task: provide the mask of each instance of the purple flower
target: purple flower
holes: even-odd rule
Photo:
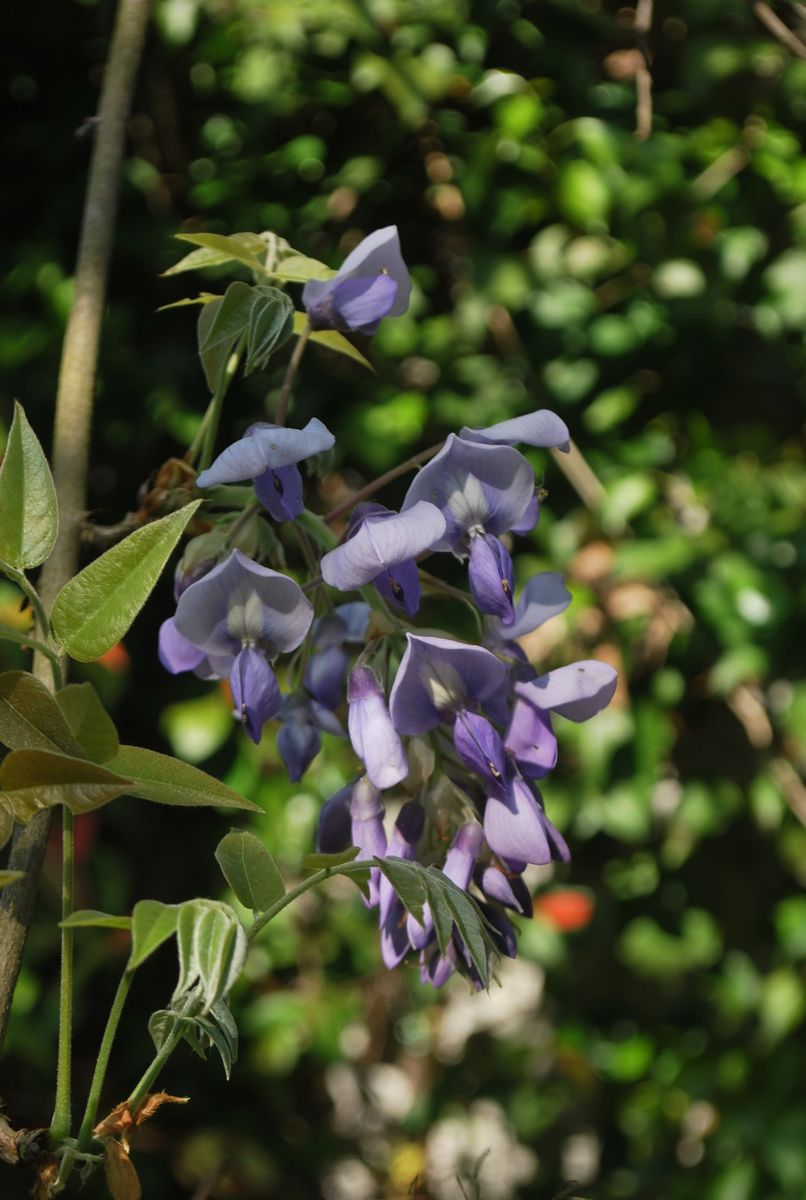
[[[354,751],[363,762],[369,779],[380,789],[391,788],[408,775],[408,761],[400,739],[391,722],[380,683],[374,671],[369,666],[356,666],[350,674],[348,685],[348,728]]]
[[[191,669],[207,677],[220,677],[228,673],[236,710],[251,738],[258,742],[263,723],[280,709],[281,697],[269,660],[278,654],[296,648],[306,636],[313,617],[313,609],[294,580],[258,564],[236,550],[181,594],[174,619],[165,623],[160,632],[160,659],[172,673]]]
[[[372,859],[376,857],[383,858],[386,852],[386,838],[383,825],[384,808],[379,791],[367,777],[361,777],[354,786],[349,805],[352,843],[360,849],[357,860]],[[379,868],[373,867],[370,873],[368,908],[376,906],[379,901]]]
[[[482,429],[461,428],[460,435],[465,440],[490,444],[504,444],[512,446],[521,443],[540,448],[558,448],[567,453],[570,449],[570,434],[565,422],[551,410],[542,409],[523,416],[506,420]]]
[[[493,726],[484,716],[462,710],[457,716],[454,728],[454,743],[458,753],[465,763],[484,778],[498,784],[504,784],[507,772],[505,749],[502,739]]]
[[[618,674],[612,666],[598,660],[584,660],[558,668],[528,682],[518,683],[515,688],[517,696],[541,711],[552,711],[575,722],[583,722],[594,716],[610,702],[617,686]]]
[[[381,928],[381,951],[383,960],[388,969],[397,966],[411,948],[408,937],[406,911],[394,888],[385,875],[381,874],[379,885],[379,916]],[[411,861],[415,860],[417,847],[423,832],[425,816],[423,809],[415,803],[408,802],[400,809],[385,856],[392,856]]]
[[[426,732],[464,709],[472,709],[483,705],[494,719],[506,720],[507,712],[508,672],[506,667],[491,651],[447,639],[407,634],[408,645],[398,669],[390,697],[390,711],[393,724],[400,734],[416,734]]]
[[[516,699],[505,738],[505,746],[510,755],[515,759],[522,774],[531,779],[540,779],[553,769],[557,761],[557,741],[552,729],[549,713],[536,708],[525,700]]]
[[[252,425],[241,439],[225,449],[207,470],[200,473],[197,482],[201,488],[251,479],[255,481],[256,495],[276,521],[291,520],[303,511],[301,476],[295,464],[332,448],[335,442],[334,435],[315,417],[301,430],[262,422]]]
[[[518,872],[528,863],[543,865],[555,858],[567,861],[570,856],[565,842],[546,817],[539,795],[517,774],[506,789],[496,789],[488,794],[484,812],[484,835],[491,850],[511,869]]]
[[[374,334],[382,317],[400,315],[407,310],[412,284],[401,254],[397,226],[388,226],[369,235],[349,254],[334,277],[326,281],[310,280],[304,287],[302,297],[312,329],[354,330],[369,335]]]
[[[304,692],[298,692],[285,698],[279,715],[283,723],[277,735],[277,747],[292,782],[300,780],[321,747],[321,730],[337,735],[344,736],[343,728],[333,713],[315,700],[311,700]]]
[[[406,512],[397,514],[375,504],[359,506],[354,515],[348,540],[323,556],[321,563],[322,576],[327,583],[345,592],[372,582],[394,603],[404,608],[412,616],[419,608],[420,586],[415,561],[416,556],[431,548],[445,533],[445,520],[439,510],[431,504],[423,502],[413,506]]]
[[[508,624],[503,621],[493,623],[497,638],[509,641],[519,638],[535,630],[552,617],[564,611],[573,599],[565,586],[563,576],[553,572],[542,572],[532,577],[525,586],[514,608],[514,620]]]
[[[483,533],[470,537],[469,582],[471,591],[478,607],[481,611],[498,617],[504,626],[511,625],[516,617],[513,602],[514,578],[514,567],[511,557],[501,541],[492,534]]]
[[[532,898],[521,874],[507,874],[500,868],[490,864],[483,867],[480,863],[474,870],[474,880],[485,896],[528,917],[532,915],[533,907]]]
[[[344,700],[344,687],[349,660],[347,652],[342,648],[345,642],[362,643],[365,638],[371,610],[367,603],[360,601],[338,606],[316,623],[313,628],[313,639],[314,651],[306,667],[304,681],[305,687],[318,702],[330,709],[337,709]]]
[[[316,846],[318,852],[326,854],[338,854],[352,845],[352,819],[350,813],[350,803],[356,780],[335,792],[323,805],[319,815]]]
[[[430,547],[438,551],[453,550],[462,554],[467,552],[469,535],[487,533],[498,535],[510,530],[522,520],[534,501],[534,473],[526,458],[510,447],[470,442],[451,434],[440,452],[419,471],[409,488],[402,507],[404,513],[421,501],[431,502],[442,512],[446,522],[445,534]]]

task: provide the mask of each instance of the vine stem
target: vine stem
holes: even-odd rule
[[[443,441],[422,451],[378,477],[360,489],[325,515],[322,519],[326,524],[330,524],[351,510],[357,504],[368,498],[389,483],[411,470],[433,458],[443,447]]]
[[[307,321],[301,331],[288,364],[278,400],[275,422],[280,426],[284,425],[287,414],[292,387],[305,349],[312,330],[310,325]]]
[[[89,1145],[96,1119],[98,1107],[112,1049],[125,1002],[133,980],[134,971],[126,969],[121,977],[109,1014],[99,1050],[78,1138],[78,1149],[85,1152]]]
[[[41,572],[39,590],[46,612],[63,585],[75,574],[85,509],[91,417],[108,268],[114,229],[126,124],[150,8],[149,0],[120,0],[103,83],[76,263],[74,300],[65,332],[56,399],[52,464],[60,511],[60,531],[53,552]],[[7,867],[23,872],[23,878],[0,892],[0,1048],[3,1041],[27,932],[32,919],[37,888],[52,814],[47,809],[16,830]],[[35,656],[33,673],[49,684],[50,668],[46,658]]]
[[[126,1101],[126,1106],[132,1114],[136,1113],[162,1069],[179,1043],[183,1035],[183,1026],[185,1014],[181,1013],[177,1017],[172,1030]]]
[[[71,1126],[72,1027],[73,993],[73,965],[74,929],[63,924],[61,930],[61,961],[59,1007],[59,1033],[55,1105],[50,1130],[52,1142],[58,1144],[69,1135]],[[62,837],[62,918],[63,922],[72,914],[74,895],[74,817],[67,805],[62,807],[63,828]]]

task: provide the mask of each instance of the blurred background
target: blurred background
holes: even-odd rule
[[[583,500],[549,455],[533,455],[549,495],[537,531],[516,543],[519,581],[541,568],[566,572],[575,604],[529,640],[529,655],[547,666],[594,655],[618,665],[623,683],[612,706],[588,726],[561,725],[561,765],[543,789],[549,814],[572,845],[569,868],[536,871],[535,919],[521,923],[520,951],[489,996],[472,997],[459,979],[438,994],[420,987],[415,969],[384,971],[374,922],[349,884],[306,897],[275,924],[252,956],[234,1003],[244,1039],[232,1082],[182,1049],[161,1081],[191,1103],[163,1110],[140,1134],[134,1156],[148,1199],[363,1200],[404,1196],[624,1200],[802,1200],[806,1192],[806,977],[806,793],[804,349],[806,326],[806,49],[803,5],[722,0],[655,0],[648,40],[654,83],[653,134],[635,138],[637,50],[633,5],[593,0],[158,0],[132,117],[100,372],[90,502],[97,520],[112,523],[137,506],[137,489],[166,458],[184,453],[208,398],[195,351],[195,309],[155,310],[199,289],[223,291],[222,272],[158,278],[183,252],[175,231],[273,231],[334,266],[367,231],[396,222],[417,289],[409,315],[385,322],[367,349],[378,375],[311,347],[296,391],[295,418],[321,417],[338,436],[336,490],[370,477],[463,424],[482,425],[545,405],[562,414],[596,477]],[[19,398],[47,446],[99,83],[115,6],[107,0],[9,5],[0,52],[6,120],[0,289],[0,393],[5,434],[12,399]],[[292,876],[312,844],[319,805],[353,770],[347,749],[331,740],[300,785],[288,784],[269,735],[257,749],[234,729],[223,693],[192,678],[167,676],[156,663],[156,629],[173,608],[168,578],[120,648],[82,670],[109,703],[125,739],[173,752],[224,778],[266,809],[248,822]],[[79,821],[79,905],[126,913],[137,898],[227,894],[212,855],[228,816],[124,800]],[[55,1053],[59,849],[52,847],[20,985],[0,1088],[16,1124],[48,1124]],[[84,1098],[105,1014],[128,951],[125,934],[79,931],[76,1080]],[[147,1015],[166,1002],[175,981],[175,952],[166,946],[137,977],[110,1076],[106,1108],[127,1094],[150,1056]],[[285,368],[281,355],[268,373],[235,382],[224,417],[230,435],[264,413]],[[18,596],[0,583],[0,620],[18,620]],[[21,1197],[30,1183],[7,1170],[0,1191]],[[2,667],[23,666],[24,655],[1,643]],[[451,622],[444,604],[428,618]],[[83,1194],[104,1195],[97,1177]]]

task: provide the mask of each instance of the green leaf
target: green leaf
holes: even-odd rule
[[[362,353],[345,337],[337,331],[327,330],[314,331],[309,335],[311,341],[350,358],[359,363],[374,373],[374,368]],[[306,313],[294,312],[294,333],[300,335],[307,324],[308,320]]]
[[[0,870],[0,890],[11,884],[12,884],[24,877],[24,872],[20,871]]]
[[[10,807],[4,804],[0,795],[0,849],[6,845],[13,831],[14,823],[14,814]]]
[[[57,751],[76,757],[83,757],[82,747],[74,736],[58,704],[46,686],[28,672],[12,671],[0,675],[0,742],[11,750],[30,749]]]
[[[61,804],[65,805],[75,814],[91,811],[130,791],[130,781],[82,758],[76,758],[43,750],[22,749],[10,752],[0,766],[0,787],[3,791],[2,800],[11,807],[17,820],[25,823],[38,811]]]
[[[176,234],[175,238],[199,247],[162,274],[168,276],[189,270],[219,265],[232,261],[237,261],[260,273],[265,273],[265,259],[268,245],[256,234],[247,232],[230,235],[223,235],[207,233],[193,234]]]
[[[247,940],[245,932],[232,908],[223,903],[205,899],[197,899],[181,904],[177,925],[177,938],[180,968],[179,979],[172,998],[172,1004],[177,1004],[198,989],[201,999],[201,1014],[205,1014],[228,993],[242,969],[247,954]]]
[[[434,867],[428,867],[428,874],[435,880],[452,917],[457,930],[464,943],[477,970],[484,986],[488,986],[490,976],[489,959],[493,946],[483,915],[474,900],[441,871]]]
[[[89,927],[108,928],[128,930],[132,930],[132,917],[125,915],[115,915],[92,909],[74,911],[69,917],[59,923],[62,928],[80,928]]]
[[[276,288],[258,287],[253,290],[253,299],[249,316],[246,347],[247,355],[244,371],[248,376],[253,370],[264,369],[272,353],[288,341],[293,332],[293,306],[289,298]]]
[[[171,303],[158,307],[156,311],[161,312],[183,307],[208,304],[212,301],[223,298],[218,294],[206,292],[202,292],[194,297],[186,297]]]
[[[198,1016],[192,1019],[192,1025],[201,1036],[202,1044],[199,1049],[203,1053],[205,1048],[204,1043],[215,1046],[221,1058],[226,1078],[230,1078],[233,1063],[237,1060],[238,1038],[238,1030],[226,1002],[222,999],[213,1006],[207,1016]]]
[[[15,402],[14,414],[0,470],[0,559],[19,569],[38,566],[49,556],[58,532],[58,508],[55,490],[49,466],[41,446],[20,405]]]
[[[172,1032],[178,1022],[183,1025],[190,1024],[189,1019],[181,1017],[171,1009],[162,1009],[154,1012],[150,1017],[148,1023],[148,1031],[154,1043],[157,1053],[161,1050],[163,1045]],[[191,1040],[191,1045],[197,1048]]]
[[[319,261],[301,254],[291,254],[279,262],[270,272],[271,276],[290,282],[298,282],[303,283],[313,280],[325,281],[335,276],[337,272]]]
[[[213,394],[221,384],[229,360],[239,340],[247,331],[254,298],[254,289],[245,283],[239,281],[230,284],[223,298],[209,302],[201,309],[197,324],[198,350],[209,389]]]
[[[70,684],[56,693],[55,698],[77,740],[88,758],[97,763],[105,763],[115,757],[119,749],[118,736],[114,724],[104,708],[93,686],[88,681],[80,684]]]
[[[169,938],[175,933],[180,905],[168,905],[156,900],[146,899],[135,904],[132,914],[132,946],[127,969],[132,970],[140,965]]]
[[[120,641],[145,603],[186,526],[202,502],[195,501],[178,511],[138,529],[87,566],[61,589],[54,604],[51,616],[54,631],[68,654],[75,659],[85,662],[97,659]]]
[[[259,807],[244,798],[220,781],[197,768],[166,755],[140,747],[122,745],[118,753],[108,766],[133,780],[128,790],[131,795],[159,803],[177,806],[212,806],[262,812]]]
[[[352,862],[360,852],[360,848],[353,846],[341,852],[333,854],[314,853],[306,855],[302,861],[302,869],[311,873],[327,868],[331,869]]]
[[[246,831],[232,830],[220,842],[215,852],[215,857],[236,898],[246,907],[256,911],[265,911],[284,895],[286,890],[278,868],[271,854],[254,835]]]
[[[430,876],[430,874],[425,874],[423,881],[427,892],[430,913],[433,923],[438,945],[441,953],[445,954],[451,941],[453,926],[452,914],[437,880]]]
[[[394,856],[390,856],[383,859],[376,859],[375,863],[393,886],[404,906],[421,925],[424,918],[423,907],[428,898],[423,868],[417,865]]]

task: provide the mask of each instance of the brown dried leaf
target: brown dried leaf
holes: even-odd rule
[[[189,1097],[182,1097],[174,1096],[164,1092],[159,1092],[154,1094],[148,1094],[138,1109],[135,1118],[135,1125],[139,1126],[151,1117],[165,1103],[184,1104],[189,1101]]]
[[[104,1118],[93,1128],[93,1135],[98,1138],[119,1137],[124,1137],[134,1125],[134,1120],[126,1102],[121,1102]]]
[[[33,1200],[49,1200],[51,1193],[51,1185],[57,1180],[59,1169],[59,1162],[55,1156],[49,1155],[41,1157],[37,1165],[37,1178],[31,1193]]]
[[[104,1167],[107,1185],[112,1200],[142,1200],[142,1191],[138,1176],[127,1152],[121,1144],[113,1139],[106,1141],[104,1156]]]

